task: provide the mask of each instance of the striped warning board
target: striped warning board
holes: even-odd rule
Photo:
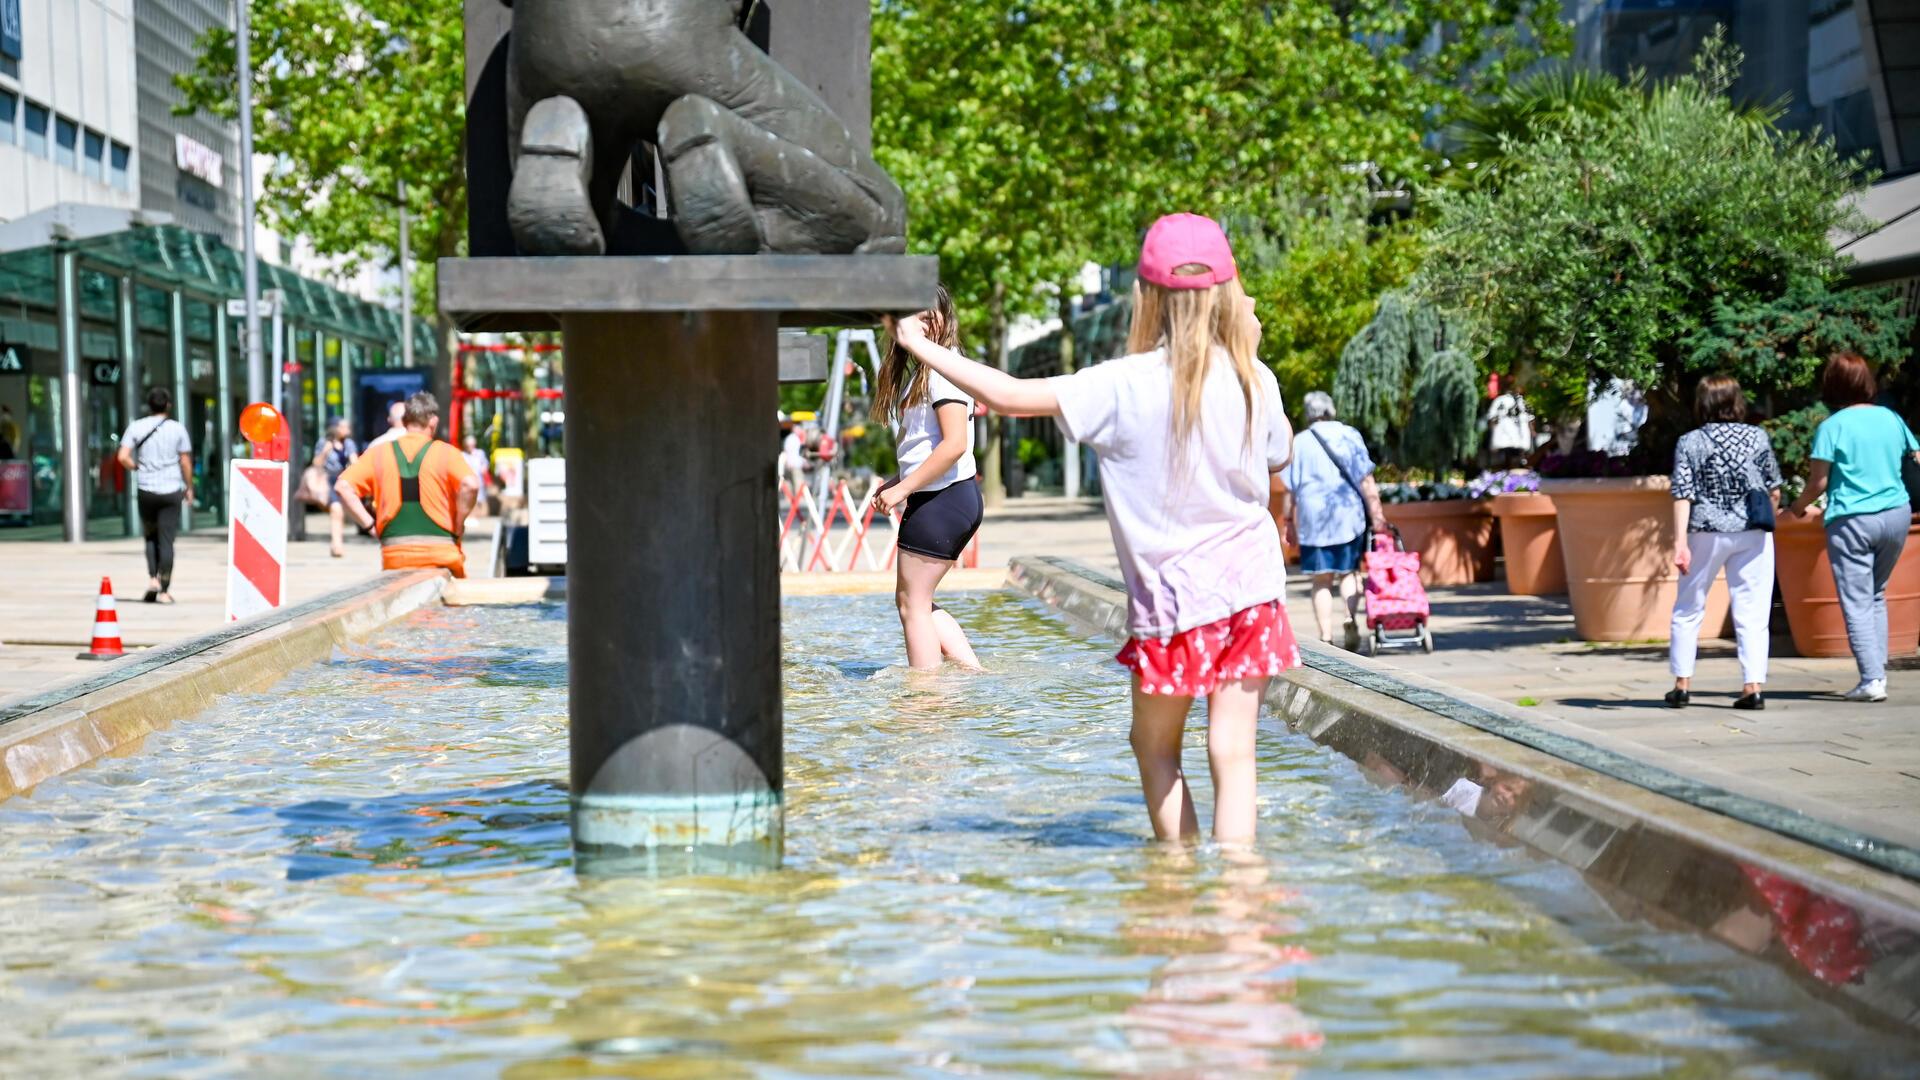
[[[227,591],[227,621],[233,621],[279,607],[285,595],[287,465],[283,462],[254,459],[232,461],[229,479],[229,567]]]

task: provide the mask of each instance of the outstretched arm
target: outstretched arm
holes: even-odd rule
[[[1056,396],[1046,380],[1020,378],[974,361],[927,338],[920,314],[900,319],[889,318],[884,321],[890,333],[901,346],[994,412],[1010,416],[1058,416],[1060,411]]]

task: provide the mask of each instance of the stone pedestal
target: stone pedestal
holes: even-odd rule
[[[891,256],[686,256],[444,260],[439,272],[441,308],[464,325],[561,328],[565,345],[571,775],[574,837],[582,868],[641,869],[776,864],[781,853],[783,784],[776,500],[778,329],[784,324],[871,322],[875,313],[917,311],[931,303],[938,272],[935,259]]]

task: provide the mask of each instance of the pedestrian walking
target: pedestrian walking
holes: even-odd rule
[[[383,569],[446,568],[456,577],[465,577],[461,538],[478,496],[479,480],[458,450],[434,437],[439,421],[438,401],[424,390],[406,399],[403,412],[404,434],[384,444],[374,444],[343,472],[335,487],[347,511],[363,527],[380,535]],[[368,512],[364,499],[375,501],[375,512]]]
[[[315,449],[312,466],[321,469],[324,474],[326,489],[326,507],[329,519],[331,557],[337,558],[344,557],[344,528],[345,510],[335,486],[341,475],[359,457],[359,449],[351,434],[351,426],[344,417],[336,416],[330,419],[326,430]]]
[[[1356,651],[1361,641],[1357,618],[1363,591],[1359,571],[1372,533],[1386,531],[1387,525],[1373,473],[1375,466],[1358,431],[1338,420],[1331,396],[1316,390],[1304,396],[1304,436],[1295,440],[1293,457],[1285,469],[1275,475],[1281,489],[1282,517],[1287,523],[1289,542],[1300,549],[1299,571],[1309,576],[1311,599],[1319,638],[1332,643],[1335,631],[1335,589],[1344,608],[1344,646]]]
[[[1195,696],[1208,700],[1208,756],[1215,788],[1214,840],[1249,845],[1256,835],[1255,722],[1268,678],[1300,663],[1282,602],[1285,572],[1279,537],[1267,513],[1268,475],[1286,466],[1293,442],[1275,377],[1257,358],[1260,324],[1240,283],[1229,242],[1217,222],[1179,213],[1158,220],[1144,237],[1126,356],[1048,379],[1022,379],[971,360],[930,340],[923,316],[905,318],[893,327],[896,340],[963,392],[1004,415],[1053,417],[1067,439],[1089,445],[1098,457],[1106,510],[1127,591],[1130,639],[1116,659],[1132,672],[1132,741],[1154,834],[1162,840],[1191,840],[1199,828],[1181,757],[1186,719]]]
[[[1903,461],[1912,460],[1920,468],[1920,443],[1899,413],[1872,403],[1878,386],[1868,363],[1856,353],[1840,353],[1831,357],[1822,371],[1821,397],[1833,412],[1816,430],[1806,486],[1788,513],[1808,517],[1808,507],[1824,493],[1827,497],[1824,520],[1830,564],[1860,682],[1842,696],[1848,701],[1877,702],[1887,700],[1886,661],[1890,646],[1886,602],[1887,583],[1903,551],[1913,513],[1912,496],[1902,475]]]
[[[122,437],[116,457],[121,467],[135,475],[136,499],[144,537],[149,584],[143,598],[144,602],[173,604],[170,587],[174,564],[174,544],[183,507],[193,506],[193,477],[190,439],[185,427],[171,417],[172,395],[165,387],[150,388],[146,397],[148,415],[131,423]]]
[[[1672,708],[1688,707],[1699,636],[1709,589],[1724,567],[1729,587],[1744,688],[1733,707],[1744,710],[1764,710],[1763,686],[1766,680],[1775,564],[1774,537],[1776,493],[1783,480],[1767,432],[1747,422],[1747,404],[1740,384],[1730,376],[1718,374],[1703,378],[1696,387],[1694,410],[1698,427],[1680,437],[1671,474],[1676,542],[1673,559],[1680,574],[1671,620],[1669,659],[1675,687],[1664,698]]]
[[[476,435],[469,433],[462,436],[462,455],[479,481],[479,496],[476,502],[475,515],[485,517],[488,513],[488,496],[490,492],[488,457],[486,452],[479,449]]]
[[[871,417],[877,423],[889,425],[895,434],[899,472],[875,496],[882,513],[902,512],[897,534],[896,601],[905,639],[909,666],[918,669],[937,668],[945,656],[966,667],[979,669],[979,662],[958,622],[933,600],[938,586],[960,557],[982,522],[983,506],[973,453],[972,398],[942,375],[919,360],[896,337],[878,374]],[[938,287],[935,308],[916,316],[916,327],[931,344],[957,352],[959,345],[957,318],[947,289]]]

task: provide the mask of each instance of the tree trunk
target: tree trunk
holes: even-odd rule
[[[1076,371],[1076,343],[1073,326],[1073,299],[1064,283],[1059,292],[1059,315],[1061,326],[1059,345],[1059,355],[1062,375]],[[1068,498],[1077,498],[1080,493],[1080,448],[1076,442],[1067,439],[1063,442],[1062,465],[1063,495]]]
[[[1005,456],[1004,449],[1005,425],[1001,416],[990,412],[987,417],[987,430],[985,452],[982,464],[982,493],[984,504],[989,507],[999,506],[1004,502],[1006,491],[1003,472]],[[1008,366],[1007,331],[1004,285],[996,281],[989,296],[989,351],[991,364],[1004,372]]]

